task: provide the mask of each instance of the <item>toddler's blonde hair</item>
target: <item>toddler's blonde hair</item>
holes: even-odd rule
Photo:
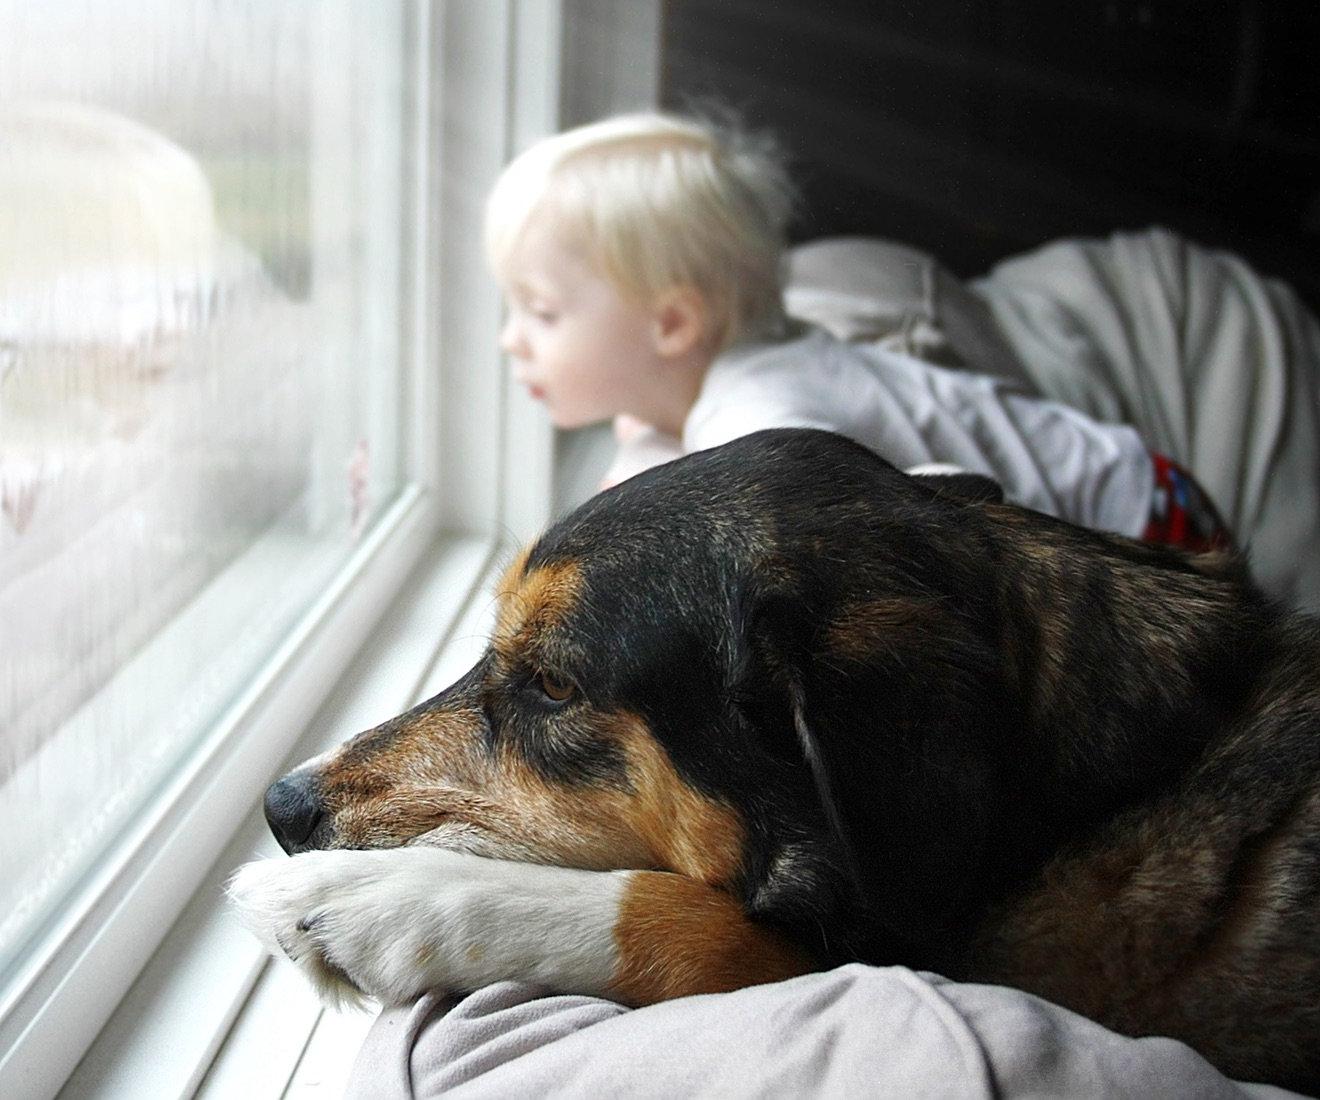
[[[625,294],[643,302],[675,287],[694,287],[706,305],[710,338],[716,352],[746,333],[777,327],[782,321],[781,262],[795,193],[773,141],[731,125],[656,113],[615,116],[544,139],[515,158],[504,170],[488,198],[485,224],[487,257],[495,273],[507,282],[515,276],[516,251],[530,224],[548,218],[563,245],[573,249]]]

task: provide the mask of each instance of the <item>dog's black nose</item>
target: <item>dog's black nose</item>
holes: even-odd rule
[[[264,800],[264,812],[273,834],[283,849],[291,855],[308,840],[321,820],[323,812],[315,780],[310,775],[294,773],[278,780],[267,789]]]

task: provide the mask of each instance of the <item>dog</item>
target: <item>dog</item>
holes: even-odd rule
[[[1320,1092],[1320,623],[1281,611],[1254,587],[1232,551],[1195,555],[1088,530],[1002,502],[992,484],[973,476],[911,478],[839,435],[788,429],[764,432],[657,467],[587,501],[519,557],[503,578],[491,644],[472,670],[445,692],[277,780],[265,797],[267,820],[291,859],[248,864],[231,883],[232,897],[267,945],[294,958],[329,998],[363,992],[388,1002],[510,978],[637,1005],[768,982],[858,959],[1025,989],[1127,1034],[1180,1038],[1231,1076]]]

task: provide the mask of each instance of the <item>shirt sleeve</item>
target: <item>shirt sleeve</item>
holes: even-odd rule
[[[838,431],[838,426],[829,422],[824,418],[811,416],[806,411],[788,407],[759,403],[755,405],[731,406],[713,410],[699,421],[690,425],[684,432],[684,442],[689,452],[714,447],[763,429],[795,427]]]
[[[844,407],[849,386],[838,376],[838,362],[821,341],[798,341],[744,363],[721,365],[718,360],[684,426],[683,443],[686,452],[714,447],[763,429],[796,427],[848,432],[850,418]]]

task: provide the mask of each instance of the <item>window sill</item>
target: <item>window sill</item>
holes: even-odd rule
[[[341,1095],[352,1058],[371,1018],[362,1014],[322,1013],[304,980],[289,967],[269,962],[255,941],[232,917],[221,901],[225,881],[236,865],[257,856],[277,856],[279,851],[260,817],[260,791],[255,791],[243,825],[208,872],[204,882],[61,1091],[61,1097],[226,1096],[267,1097]],[[437,545],[406,584],[348,672],[335,687],[287,759],[290,766],[446,687],[469,667],[484,646],[491,607],[486,597],[509,553],[483,539],[448,539]]]

